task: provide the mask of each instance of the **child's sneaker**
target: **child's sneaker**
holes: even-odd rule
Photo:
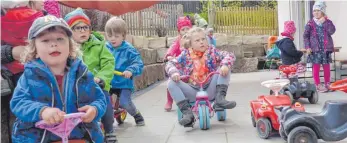
[[[140,112],[139,111],[135,114],[134,118],[137,126],[144,126],[145,124],[144,119]]]
[[[328,91],[328,89],[324,86],[320,84],[315,87],[317,87],[317,91],[323,93]]]
[[[326,83],[325,86],[328,92],[333,92],[335,90],[330,89],[330,87],[331,83]]]
[[[105,143],[118,143],[118,141],[116,137],[116,133],[114,132],[110,132],[112,133],[106,133],[105,136]]]

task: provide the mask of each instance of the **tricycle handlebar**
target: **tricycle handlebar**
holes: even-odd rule
[[[194,80],[194,81],[200,85],[201,88],[202,86],[202,85],[206,83],[210,78],[212,75],[217,74],[221,74],[218,72],[213,72],[209,73],[205,80],[201,82]],[[188,75],[184,75],[180,76],[181,79],[185,79],[191,77]]]

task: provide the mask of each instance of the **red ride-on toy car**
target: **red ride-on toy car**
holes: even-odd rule
[[[279,79],[275,80],[271,80],[260,83],[264,86],[271,89],[271,90],[275,92],[275,95],[271,95],[265,96],[263,95],[259,96],[257,100],[254,100],[250,101],[251,110],[251,117],[253,126],[256,127],[258,135],[260,138],[267,139],[274,131],[278,131],[280,127],[280,124],[278,119],[280,115],[280,109],[284,107],[291,107],[299,111],[303,111],[305,110],[303,106],[299,103],[292,104],[291,99],[286,95],[278,95],[278,93],[282,88],[288,84],[289,84],[289,80],[285,79]]]
[[[331,84],[330,87],[331,90],[339,90],[344,92],[347,93],[347,78],[345,79],[339,80]]]

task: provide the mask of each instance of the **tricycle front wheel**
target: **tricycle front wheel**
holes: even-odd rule
[[[312,92],[310,97],[308,99],[311,104],[316,104],[318,102],[319,98],[318,92],[317,91],[313,91],[315,92]]]
[[[317,143],[318,141],[317,137],[315,133],[311,128],[304,126],[299,126],[290,131],[289,135],[288,136],[288,143]]]
[[[201,106],[200,104],[198,109],[199,115],[199,121],[200,129],[205,130],[209,129],[210,127],[210,118],[209,109],[205,104],[201,104]]]

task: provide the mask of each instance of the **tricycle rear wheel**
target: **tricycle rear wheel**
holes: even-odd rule
[[[282,139],[286,141],[287,141],[288,138],[285,133],[283,127],[280,126],[279,133]]]
[[[222,110],[224,111],[216,111],[217,116],[217,120],[220,121],[225,121],[226,119],[226,109]]]
[[[304,126],[300,126],[291,130],[288,136],[288,143],[317,143],[318,141],[317,137],[315,133],[311,128]]]
[[[272,131],[272,127],[270,122],[269,119],[265,118],[260,118],[256,123],[257,132],[259,137],[263,139],[267,139],[270,135]]]

